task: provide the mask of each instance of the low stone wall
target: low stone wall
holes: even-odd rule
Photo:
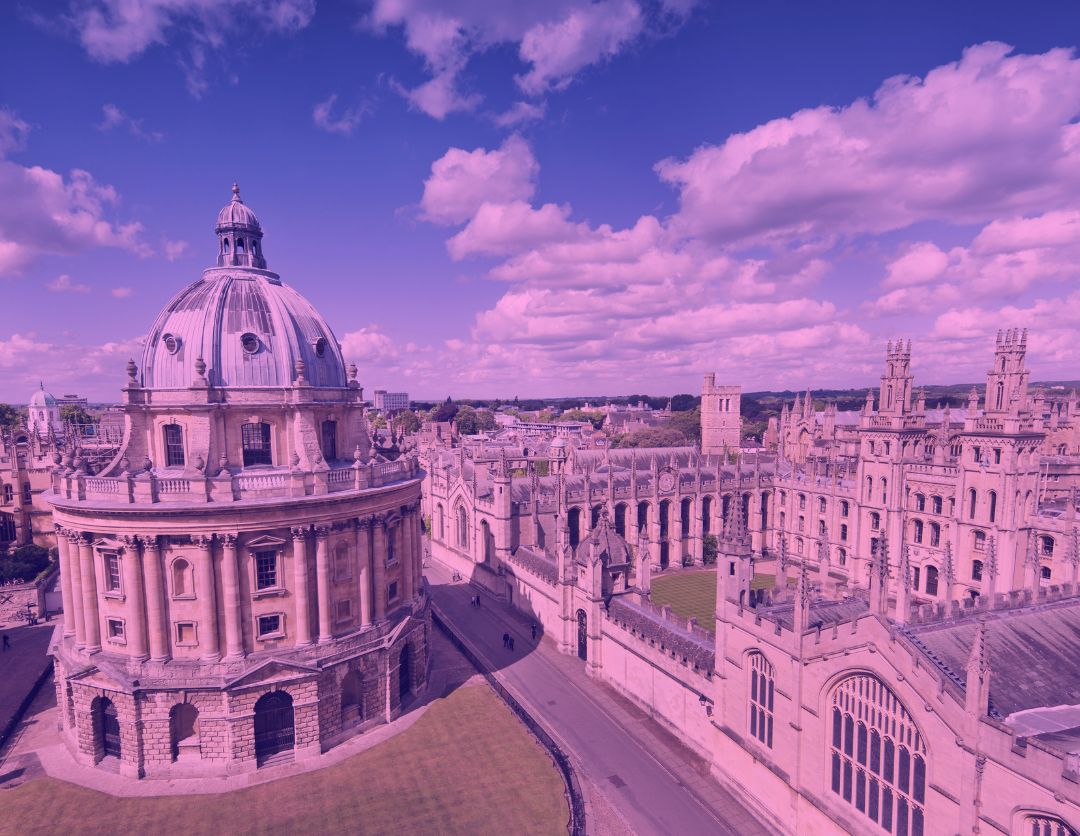
[[[54,575],[52,573],[40,582],[8,586],[0,586],[0,623],[24,622],[28,603],[32,605],[32,612],[35,617],[42,618],[45,612],[45,590]]]

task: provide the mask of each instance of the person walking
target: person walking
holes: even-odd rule
[[[508,638],[509,642],[509,650],[512,651],[514,650],[514,640],[513,636],[509,636]]]
[[[532,640],[535,641],[537,637],[537,627],[534,622],[531,626]]]
[[[503,644],[504,648],[509,648],[510,637],[508,633],[504,632],[503,637]],[[5,648],[6,650],[6,645]]]
[[[2,639],[2,650],[5,652],[9,650],[11,646],[10,638],[8,634],[3,634]]]

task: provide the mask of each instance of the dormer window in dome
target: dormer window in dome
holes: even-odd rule
[[[259,339],[254,333],[246,333],[241,336],[241,345],[246,354],[254,354],[258,352],[261,344]]]
[[[327,341],[323,338],[318,338],[314,344],[314,349],[315,353],[318,358],[322,358],[326,355]]]
[[[167,352],[171,355],[175,355],[179,350],[181,343],[181,339],[170,333],[163,334],[162,340]]]

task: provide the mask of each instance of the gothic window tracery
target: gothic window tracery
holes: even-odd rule
[[[926,777],[926,751],[921,733],[903,704],[885,684],[871,674],[855,674],[836,685],[832,697],[832,731],[830,751],[831,790],[840,798],[877,824],[887,833],[908,836],[923,836]]]
[[[1025,836],[1078,836],[1078,832],[1062,820],[1056,817],[1043,814],[1028,814],[1024,820],[1024,825],[1021,832]]]
[[[767,747],[772,749],[774,714],[774,672],[771,663],[759,652],[750,653],[750,675],[749,726],[751,736]]]

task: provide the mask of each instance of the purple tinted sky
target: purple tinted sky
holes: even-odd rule
[[[7,3],[0,17],[0,399],[23,402],[41,378],[51,390],[113,400],[154,313],[213,259],[213,221],[235,178],[262,221],[269,264],[321,308],[368,387],[404,388],[421,397],[696,391],[705,370],[750,388],[865,385],[877,376],[886,338],[912,337],[918,380],[940,382],[981,378],[997,327],[1028,326],[1036,378],[1078,378],[1076,263],[1080,263],[1080,77],[1080,12],[1067,3],[832,3],[826,16],[809,3],[696,3],[690,0],[555,0],[542,4],[471,0],[380,0],[356,4],[291,0],[94,0],[85,3]]]

